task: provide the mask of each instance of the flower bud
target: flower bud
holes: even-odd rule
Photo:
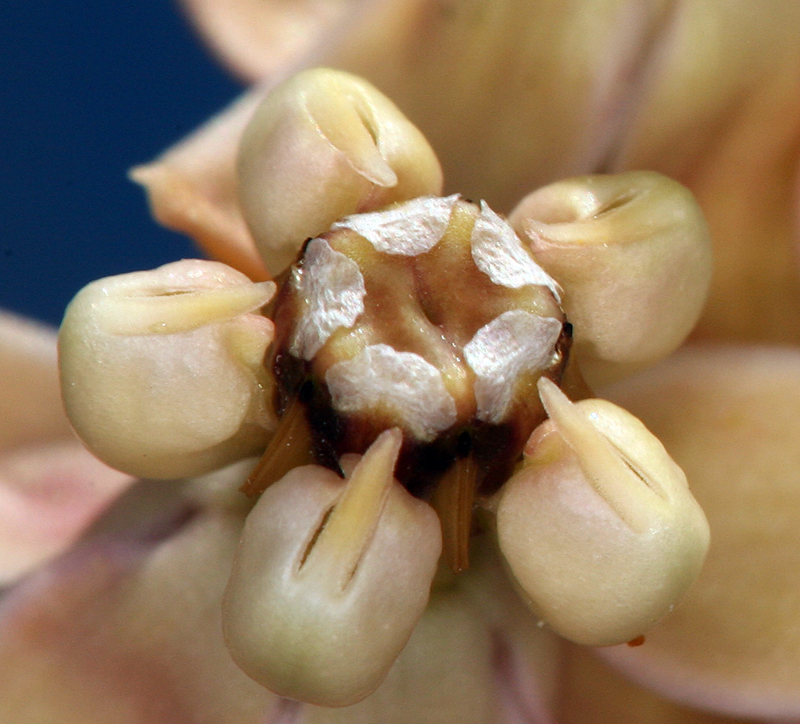
[[[611,176],[586,176],[554,183],[534,192],[524,199],[511,214],[510,221],[522,238],[527,238],[538,261],[564,288],[563,308],[574,327],[574,349],[587,380],[594,386],[659,360],[679,346],[696,322],[704,302],[710,280],[712,259],[709,235],[703,215],[689,191],[673,180],[652,172],[630,172]]]
[[[273,333],[272,322],[255,312],[270,299],[276,286],[270,282],[255,284],[231,268],[213,261],[183,260],[146,272],[138,272],[97,280],[81,290],[68,307],[58,338],[63,397],[69,419],[89,449],[105,463],[140,477],[173,478],[200,474],[259,451],[265,445],[267,433],[275,424],[267,403],[270,384],[261,363]]]
[[[268,270],[275,276],[294,260],[303,242],[328,230],[334,221],[349,214],[370,211],[395,202],[440,192],[443,178],[436,156],[423,136],[386,97],[365,81],[347,73],[325,69],[315,69],[301,73],[274,89],[258,108],[243,135],[238,158],[240,205]]]
[[[266,490],[247,519],[223,605],[225,634],[233,658],[248,675],[280,695],[325,706],[343,706],[357,702],[377,688],[404,647],[425,608],[441,549],[441,532],[436,514],[427,504],[406,492],[392,474],[403,437],[397,428],[384,432],[359,460],[344,481],[329,470],[315,465],[296,468]]]
[[[523,468],[502,489],[496,517],[500,547],[514,576],[533,607],[556,632],[577,643],[600,646],[620,643],[637,638],[674,607],[697,577],[708,546],[709,534],[706,518],[690,492],[684,475],[654,436],[633,416],[607,401],[592,399],[573,404],[546,378],[539,382],[540,395],[551,419],[535,430],[529,441]]]

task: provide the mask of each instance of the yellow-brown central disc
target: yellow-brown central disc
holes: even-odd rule
[[[404,443],[396,475],[415,495],[431,498],[435,484],[455,461],[469,457],[480,491],[488,492],[500,485],[518,458],[524,441],[544,415],[534,387],[542,374],[558,379],[564,366],[570,334],[558,301],[559,290],[504,220],[487,207],[454,197],[422,197],[378,212],[347,217],[322,236],[308,241],[282,288],[275,306],[276,339],[269,362],[278,384],[278,413],[284,415],[300,401],[309,428],[316,460],[335,468],[342,453],[363,453],[381,431],[396,426],[404,431]]]

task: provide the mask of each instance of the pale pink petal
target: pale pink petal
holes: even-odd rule
[[[800,717],[800,504],[800,351],[788,348],[707,348],[688,349],[655,369],[612,390],[610,397],[638,416],[658,436],[685,471],[694,495],[705,511],[711,530],[711,544],[705,567],[684,602],[636,648],[621,646],[600,651],[638,682],[683,702],[738,716]]]
[[[91,455],[77,440],[67,439],[37,445],[33,444],[0,454],[0,583],[10,581],[69,547],[95,518],[131,481],[130,476],[107,467]]]
[[[474,603],[452,585],[436,586],[427,609],[408,643],[382,685],[371,695],[357,704],[335,710],[309,706],[299,724],[422,724],[552,724],[548,721],[518,717],[519,709],[511,702],[503,702],[504,693],[497,680],[502,673],[496,666],[497,640],[491,627]]]
[[[8,582],[68,547],[92,521],[131,481],[130,477],[109,468],[92,457],[74,438],[62,408],[56,361],[56,343],[55,332],[40,325],[6,314],[0,314],[0,426],[0,584]]]
[[[525,605],[513,585],[493,544],[485,540],[473,540],[469,569],[458,576],[457,583],[467,597],[475,604],[492,627],[495,644],[494,657],[495,675],[499,693],[500,710],[507,719],[509,724],[555,724],[554,714],[561,687],[561,667],[563,656],[563,641],[551,631],[540,625],[538,617]]]
[[[558,710],[559,724],[746,724],[754,720],[735,719],[689,708],[666,700],[639,686],[614,671],[588,650],[575,646],[569,646],[563,659],[562,680]]]
[[[208,255],[237,269],[256,281],[266,280],[270,278],[258,254],[240,211],[237,198],[235,162],[240,135],[265,91],[257,89],[246,94],[228,108],[191,135],[149,164],[133,168],[131,178],[145,187],[148,193],[152,213],[162,225],[191,236]]]
[[[0,450],[7,449],[37,441],[71,436],[70,426],[62,409],[57,365],[56,332],[43,325],[0,311],[0,419]]]
[[[356,0],[224,0],[181,0],[184,9],[205,40],[224,63],[245,80],[254,81],[276,74],[293,65],[325,38],[324,34],[352,7],[362,4]]]
[[[800,337],[800,281],[797,264],[797,246],[800,241],[800,229],[793,211],[797,203],[797,177],[800,142],[800,4],[791,0],[778,0],[767,5],[713,0],[709,2],[679,3],[665,43],[655,57],[653,82],[644,86],[608,169],[649,168],[670,175],[691,188],[708,219],[716,260],[710,295],[696,335],[709,339],[759,340],[794,344]]]
[[[430,606],[385,682],[368,699],[349,707],[330,709],[285,702],[250,680],[232,662],[222,639],[221,598],[241,528],[243,511],[217,509],[197,514],[145,489],[135,501],[135,488],[119,508],[139,507],[136,537],[95,537],[53,565],[36,574],[9,593],[0,610],[0,720],[22,724],[206,724],[464,724],[553,724],[542,700],[536,705],[534,680],[522,677],[543,666],[547,673],[548,706],[554,697],[557,644],[553,636],[532,624],[528,635],[516,636],[507,626],[511,619],[503,613],[486,616],[485,605],[491,605],[494,580],[479,567],[470,575],[484,583],[484,594],[465,594],[461,586],[446,582],[435,587]],[[167,539],[154,539],[147,526],[148,508],[151,519],[160,518],[157,507],[178,518],[178,526]],[[499,607],[523,610],[505,581]]]
[[[222,639],[220,602],[242,518],[228,512],[194,518],[175,535],[161,542],[135,541],[97,542],[78,549],[13,590],[0,607],[0,720],[20,724],[181,724],[270,724],[279,702],[277,698],[247,678],[232,662]]]

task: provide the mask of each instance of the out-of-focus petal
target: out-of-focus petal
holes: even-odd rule
[[[200,514],[170,538],[152,544],[146,537],[113,542],[101,536],[31,578],[9,594],[0,609],[0,719],[22,724],[212,724],[227,722],[239,724],[425,724],[551,724],[531,679],[524,676],[541,667],[549,673],[544,690],[551,701],[555,679],[554,638],[529,619],[528,635],[513,636],[509,615],[486,616],[484,604],[494,607],[491,593],[479,602],[455,581],[437,583],[426,611],[396,663],[376,692],[355,706],[331,709],[286,702],[250,680],[234,665],[223,645],[220,600],[244,513],[235,507]],[[505,583],[502,600],[525,613]],[[152,506],[163,485],[141,498]],[[470,575],[481,576],[480,563]]]
[[[501,561],[495,544],[489,538],[473,539],[470,554],[470,567],[458,576],[457,583],[468,599],[474,603],[491,626],[495,637],[494,663],[496,680],[500,694],[500,711],[507,715],[509,724],[554,724],[553,714],[560,690],[563,640],[546,627],[522,601]]]
[[[354,0],[224,0],[181,0],[181,4],[200,33],[223,62],[242,78],[252,82],[275,74],[293,65],[325,39],[323,34],[331,31],[336,22],[355,6],[363,4]]]
[[[0,585],[10,581],[67,548],[94,519],[132,480],[129,476],[108,467],[96,459],[77,440],[65,439],[25,447],[0,454]]]
[[[71,545],[81,532],[131,480],[128,476],[110,469],[92,457],[73,437],[61,403],[56,360],[56,333],[46,327],[0,312],[0,411],[0,584],[6,583]]]
[[[645,3],[626,0],[597,0],[559,3],[500,0],[490,3],[432,3],[427,0],[366,2],[359,13],[353,14],[347,36],[326,47],[315,61],[362,75],[390,97],[424,133],[439,156],[449,190],[484,199],[494,208],[505,213],[527,192],[557,178],[601,170],[616,139],[632,93],[648,65],[648,56],[669,14],[670,3],[660,0]]]
[[[706,513],[711,530],[711,544],[704,570],[682,604],[636,648],[620,647],[602,650],[605,655],[637,681],[675,699],[725,713],[750,716],[800,717],[800,598],[797,591],[800,560],[797,532],[800,525],[800,448],[797,443],[800,426],[800,352],[786,348],[708,348],[687,349],[652,371],[606,392],[644,421],[684,469],[693,492]]]
[[[493,665],[493,640],[491,630],[474,604],[452,587],[444,587],[432,593],[428,607],[405,648],[380,687],[363,701],[352,706],[335,709],[308,707],[306,717],[298,720],[304,724],[443,724],[453,722],[461,724],[518,724],[515,720],[498,719],[498,696]]]
[[[277,698],[247,678],[231,661],[222,639],[220,602],[241,523],[239,514],[218,512],[195,518],[176,535],[156,545],[133,541],[80,548],[15,589],[2,604],[0,631],[0,719],[25,724],[45,724],[55,721],[79,724],[214,724],[228,722],[261,724],[275,721],[271,714],[280,706]]]
[[[190,235],[210,257],[223,262],[246,274],[255,281],[266,280],[270,278],[259,256],[240,211],[237,198],[235,161],[240,137],[264,91],[256,89],[243,96],[213,119],[152,162],[132,169],[131,178],[146,188],[153,216],[167,228]]]
[[[42,440],[71,436],[69,423],[62,409],[57,363],[56,332],[49,328],[7,313],[0,312],[0,380],[4,380],[0,389],[0,450],[7,449]]]
[[[791,208],[797,203],[797,176],[800,145],[800,5],[792,0],[779,0],[767,6],[714,0],[678,3],[664,46],[654,60],[652,82],[642,88],[639,105],[627,124],[609,169],[648,168],[664,173],[691,187],[707,218],[714,244],[715,267],[710,297],[697,333],[703,337],[795,342],[800,335],[800,277],[797,270],[797,246],[800,230]]]
[[[737,724],[746,724],[745,720],[731,718],[692,709],[670,702],[633,683],[607,666],[590,651],[570,645],[563,656],[562,682],[557,710],[559,724],[596,724],[600,723],[627,724]]]

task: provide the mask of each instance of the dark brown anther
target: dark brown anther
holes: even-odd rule
[[[270,486],[293,468],[315,462],[312,449],[312,437],[301,398],[297,397],[290,402],[268,446],[258,463],[241,488],[241,491],[251,498],[257,498]]]
[[[553,379],[572,401],[577,401],[594,397],[594,393],[586,381],[576,361],[575,356],[572,352],[572,345],[573,337],[571,324],[567,322],[564,326],[564,334],[562,335],[561,350],[564,361],[560,379]]]
[[[439,481],[431,500],[432,505],[439,515],[442,527],[443,557],[446,564],[450,566],[454,573],[459,573],[469,568],[469,542],[472,528],[473,508],[476,493],[479,468],[472,456],[468,455],[457,460],[444,474]]]

